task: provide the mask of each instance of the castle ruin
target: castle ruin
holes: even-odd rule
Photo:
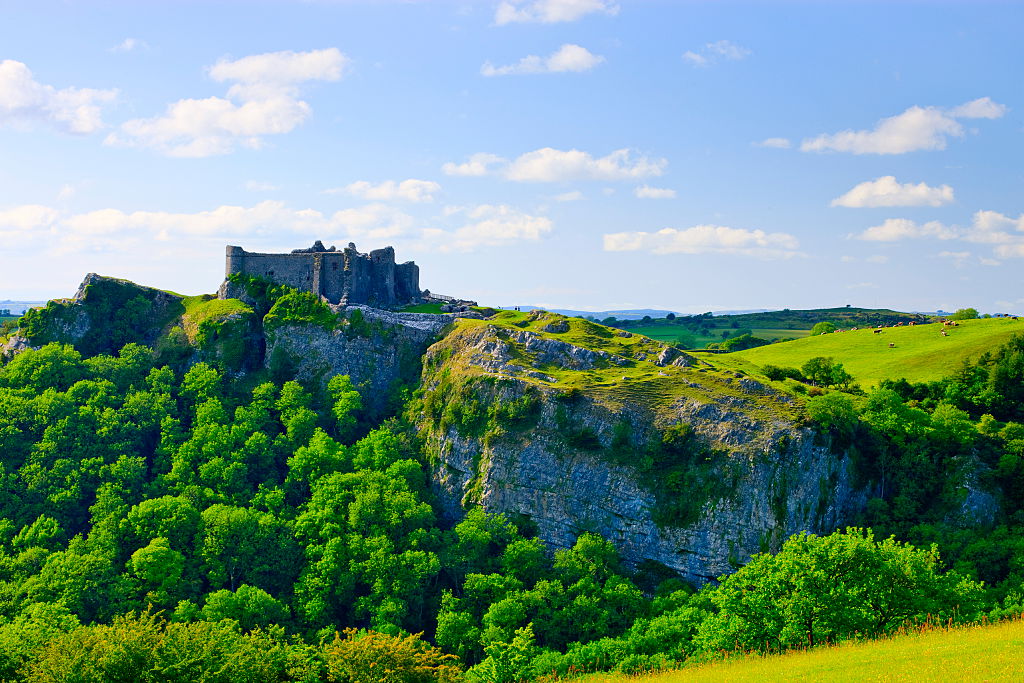
[[[366,254],[360,253],[352,242],[341,251],[332,246],[327,249],[318,239],[311,248],[294,250],[287,254],[273,254],[248,252],[237,246],[226,246],[226,278],[236,273],[259,277],[316,294],[335,304],[364,304],[376,307],[394,307],[420,301],[422,296],[419,287],[419,268],[413,261],[396,264],[394,249],[390,246]]]

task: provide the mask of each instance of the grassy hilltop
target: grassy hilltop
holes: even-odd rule
[[[948,329],[945,338],[941,334],[943,327],[940,323],[886,328],[879,333],[866,329],[828,334],[726,354],[701,354],[701,357],[717,366],[757,374],[761,366],[799,367],[811,358],[819,356],[831,357],[838,362],[865,388],[876,385],[883,379],[902,377],[914,382],[936,381],[956,371],[965,360],[975,360],[987,351],[994,351],[1014,334],[1024,332],[1024,321],[1001,318],[960,321],[957,327]]]

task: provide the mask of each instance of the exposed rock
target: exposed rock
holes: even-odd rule
[[[385,409],[397,382],[416,380],[423,351],[453,322],[452,316],[390,312],[366,306],[334,307],[347,313],[358,309],[366,323],[365,329],[355,333],[344,328],[329,331],[314,325],[285,325],[267,332],[265,364],[269,367],[284,365],[296,376],[306,381],[324,381],[337,374],[347,374],[360,391],[366,407],[371,414],[378,414]]]
[[[568,332],[570,328],[567,320],[560,320],[554,321],[548,324],[543,328],[545,332],[558,333],[563,333]]]
[[[530,395],[540,398],[536,423],[520,429],[509,428],[486,437],[461,434],[453,426],[442,430],[425,416],[419,424],[434,465],[434,484],[445,518],[454,523],[469,506],[480,505],[489,511],[524,515],[536,524],[540,537],[552,548],[569,548],[583,531],[594,531],[614,542],[628,563],[635,565],[647,559],[659,561],[697,584],[731,571],[755,552],[778,548],[786,537],[801,530],[828,533],[848,522],[865,506],[869,491],[855,489],[846,458],[789,417],[793,401],[750,379],[740,381],[750,398],[720,395],[720,400],[680,397],[655,417],[646,407],[629,403],[612,406],[584,392],[569,405],[559,398],[560,390],[530,381],[530,368],[519,365],[522,349],[530,350],[541,361],[566,369],[586,370],[610,360],[605,354],[525,331],[493,328],[446,340],[428,351],[428,360],[442,348],[456,350],[447,364],[466,372],[467,366],[504,378],[504,382],[474,384],[474,398],[483,405],[505,404]],[[654,521],[659,503],[656,485],[625,457],[609,455],[618,426],[626,423],[637,459],[642,458],[646,446],[660,440],[661,429],[674,422],[690,425],[700,442],[722,454],[728,493],[703,500],[695,522],[680,526],[660,526]],[[564,425],[595,434],[601,446],[589,449],[569,446]],[[427,393],[436,387],[441,366],[427,360],[422,385]],[[693,371],[693,375],[672,376],[689,387],[704,388],[708,379]],[[667,352],[659,361],[672,364],[686,356]],[[779,407],[778,411],[754,409],[766,401]]]

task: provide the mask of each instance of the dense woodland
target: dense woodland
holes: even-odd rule
[[[312,387],[263,371],[244,374],[208,363],[166,362],[135,342],[91,357],[56,343],[15,355],[0,371],[0,679],[43,681],[159,680],[520,681],[605,669],[642,672],[710,658],[735,649],[774,651],[885,633],[927,618],[962,621],[1020,613],[1024,599],[1024,336],[940,382],[917,386],[897,379],[864,396],[832,390],[807,398],[808,422],[849,455],[859,477],[877,491],[859,525],[824,537],[794,535],[777,554],[763,554],[715,584],[696,590],[659,565],[625,568],[611,542],[583,533],[573,548],[553,552],[536,538],[528,522],[473,509],[455,527],[442,526],[428,483],[429,472],[407,414],[372,422],[362,411],[363,398],[345,375]],[[994,491],[992,523],[972,525],[956,514],[973,488]]]

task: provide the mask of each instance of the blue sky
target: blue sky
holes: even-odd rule
[[[1024,4],[1008,2],[686,2],[574,0],[471,2],[36,2],[5,2],[0,31],[0,299],[67,297],[90,271],[186,293],[213,292],[222,278],[224,244],[262,252],[353,241],[364,251],[392,243],[401,259],[420,263],[422,287],[497,305],[529,304],[584,309],[658,307],[681,311],[852,305],[918,310],[972,306],[991,312],[1024,312],[1024,183],[1021,81]]]

